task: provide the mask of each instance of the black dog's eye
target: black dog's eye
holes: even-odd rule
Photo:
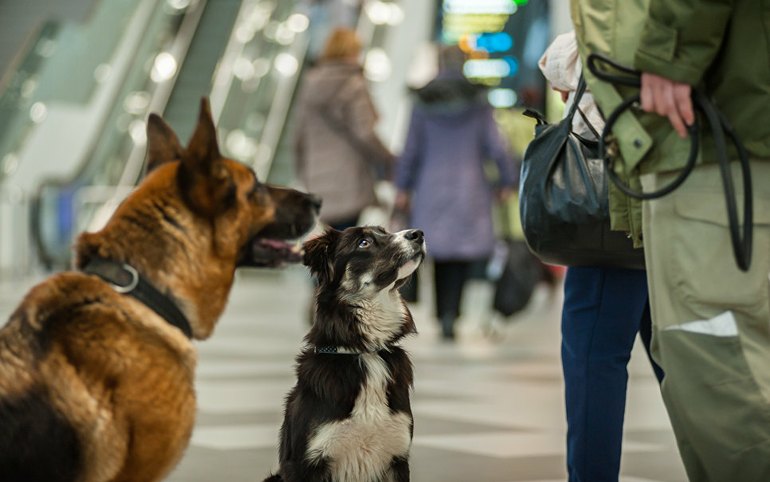
[[[371,246],[371,242],[370,239],[366,238],[362,238],[359,242],[358,244],[358,248],[365,249]]]

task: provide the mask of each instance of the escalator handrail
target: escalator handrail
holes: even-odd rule
[[[309,47],[309,36],[306,30],[299,35],[288,52],[298,60],[298,68],[291,78],[285,78],[283,83],[279,83],[274,100],[268,113],[266,122],[261,134],[257,151],[252,162],[253,167],[259,179],[267,179],[269,175],[282,133],[287,121],[296,89],[301,73],[303,62]]]
[[[215,125],[217,125],[226,103],[227,94],[230,89],[234,79],[233,66],[236,60],[243,51],[246,44],[238,39],[237,31],[237,27],[250,13],[252,8],[259,3],[260,0],[243,0],[239,10],[219,64],[213,76],[212,88],[209,96],[212,115]]]
[[[301,73],[302,62],[307,52],[309,39],[306,31],[297,35],[289,51],[298,61],[298,69],[292,76],[279,85],[266,117],[265,125],[260,134],[257,151],[249,163],[255,170],[259,179],[266,179],[273,161],[282,130],[285,126],[297,82]],[[213,118],[217,126],[227,103],[228,94],[231,90],[235,75],[233,69],[234,61],[241,55],[247,43],[238,39],[237,27],[241,22],[262,0],[244,0],[243,2],[221,61],[214,75],[214,81],[210,98]],[[297,12],[296,5],[293,11]]]

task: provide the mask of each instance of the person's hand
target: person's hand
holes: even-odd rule
[[[409,210],[410,201],[410,197],[408,193],[403,191],[398,191],[395,200],[394,205],[394,209],[398,211],[405,212]]]
[[[681,138],[687,138],[687,129],[694,121],[694,115],[691,98],[691,85],[678,82],[654,74],[643,72],[641,78],[641,108],[647,112],[653,112],[668,118],[672,126]]]
[[[570,91],[566,90],[559,89],[555,87],[552,87],[552,89],[560,94],[562,101],[566,103],[567,100],[569,96]]]

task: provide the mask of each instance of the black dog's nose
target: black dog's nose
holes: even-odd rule
[[[418,229],[408,231],[405,235],[405,238],[410,241],[413,241],[418,243],[422,243],[424,239],[424,232]]]
[[[320,211],[322,204],[322,199],[314,195],[310,194],[307,195],[307,200],[314,209],[315,209],[316,213],[320,212]]]

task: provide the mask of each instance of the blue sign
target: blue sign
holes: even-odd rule
[[[478,36],[475,43],[477,49],[485,51],[489,53],[505,52],[511,49],[513,45],[513,40],[510,34],[506,32],[498,32],[496,33],[485,33]]]

